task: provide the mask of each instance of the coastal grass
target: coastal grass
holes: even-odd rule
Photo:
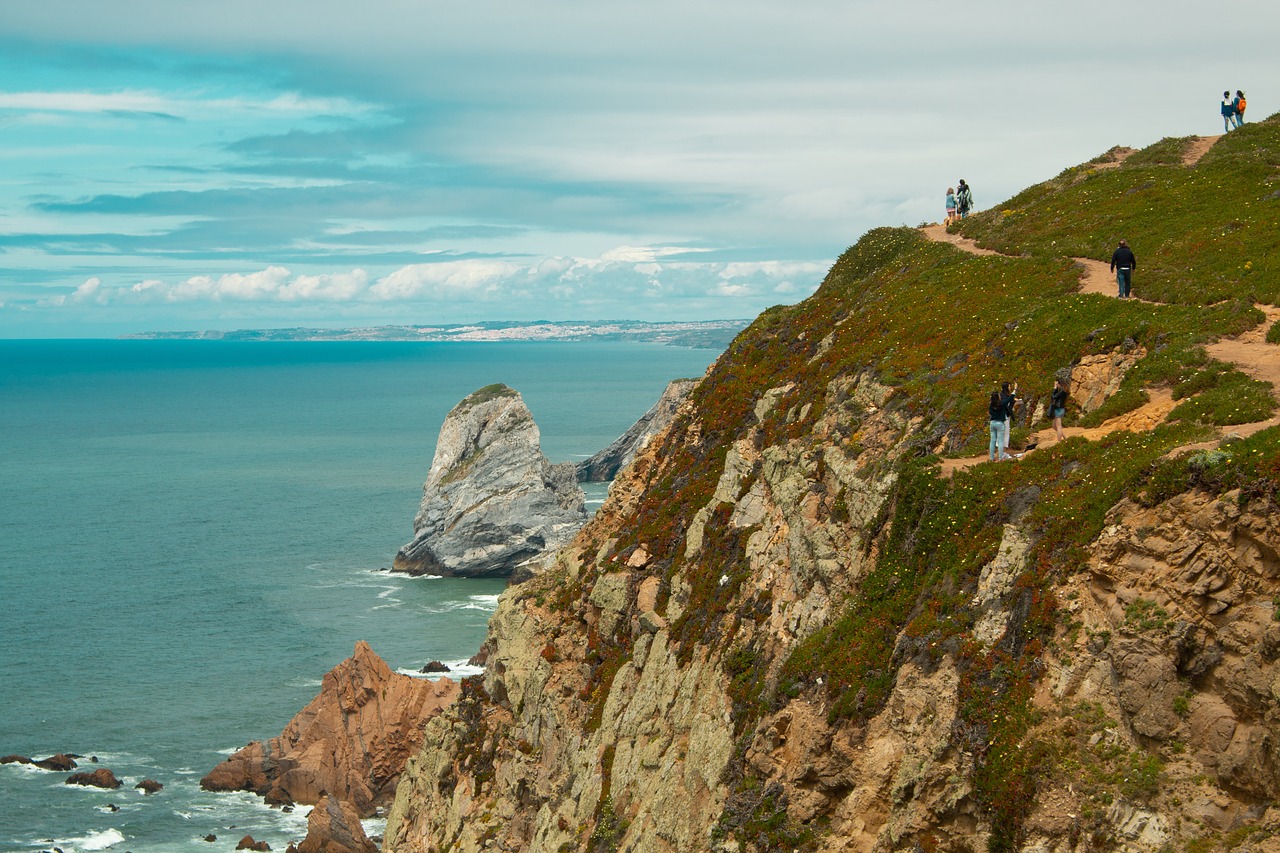
[[[1182,154],[1190,138],[1163,140],[1136,153],[1115,168],[1101,169],[1091,164],[1070,168],[1051,180],[1026,189],[1003,204],[962,220],[958,230],[987,248],[1018,254],[1083,257],[1107,262],[1119,239],[1126,239],[1139,257],[1134,282],[1134,293],[1159,302],[1205,306],[1232,299],[1276,304],[1280,297],[1280,123],[1279,114],[1225,134],[1194,167],[1182,166]]]

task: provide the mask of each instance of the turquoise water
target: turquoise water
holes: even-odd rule
[[[395,669],[414,672],[433,658],[460,666],[477,648],[502,583],[390,576],[384,570],[409,537],[438,430],[447,411],[468,392],[496,381],[520,390],[542,431],[544,452],[554,461],[577,461],[611,442],[655,401],[669,378],[700,375],[716,352],[637,344],[240,343],[184,341],[0,341],[0,752],[41,758],[59,751],[94,755],[126,782],[116,792],[65,786],[65,775],[11,765],[0,767],[0,850],[230,851],[246,832],[278,849],[305,834],[305,807],[289,816],[266,808],[250,795],[201,793],[197,780],[236,747],[273,735],[316,694],[322,675],[365,639]],[[162,782],[165,790],[146,798],[132,786],[145,777]]]

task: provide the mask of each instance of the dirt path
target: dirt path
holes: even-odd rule
[[[1273,324],[1280,320],[1280,307],[1259,304],[1254,306],[1265,313],[1266,321],[1235,338],[1220,340],[1205,347],[1210,356],[1218,360],[1230,363],[1252,378],[1271,384],[1273,395],[1280,404],[1280,346],[1266,342],[1266,335]]]
[[[1270,384],[1273,395],[1280,404],[1280,345],[1266,343],[1268,330],[1280,319],[1280,307],[1259,304],[1255,306],[1267,316],[1264,322],[1234,338],[1220,340],[1206,346],[1206,351],[1214,359],[1234,365],[1248,376]],[[1092,428],[1064,427],[1064,437],[1081,436],[1093,440],[1119,430],[1140,431],[1154,429],[1178,405],[1167,389],[1146,389],[1150,400],[1144,406]],[[1116,295],[1116,282],[1108,264],[1088,258],[1073,258],[1081,268],[1080,292],[1112,297]],[[1218,439],[1176,448],[1165,455],[1169,456],[1189,450],[1210,449],[1217,446],[1222,436],[1230,433],[1246,437],[1266,428],[1280,424],[1280,414],[1265,421],[1220,428]],[[1002,254],[978,247],[973,240],[948,232],[943,224],[933,224],[920,229],[929,240],[948,243],[975,256]],[[941,473],[944,477],[989,460],[987,454],[973,457],[942,459]],[[1184,162],[1192,166],[1221,137],[1201,137],[1193,143]],[[1056,433],[1051,426],[1034,434],[1028,441],[1028,446],[1043,447],[1056,442]],[[1158,303],[1131,297],[1149,305]]]
[[[1097,427],[1088,428],[1074,427],[1063,427],[1064,439],[1079,436],[1094,440],[1117,431],[1139,432],[1153,429],[1173,410],[1180,401],[1175,401],[1167,389],[1149,391],[1149,402],[1134,410],[1107,421]],[[946,458],[942,460],[941,473],[946,478],[955,472],[989,461],[989,456],[984,454],[979,456],[962,458]],[[1055,430],[1051,426],[1034,433],[1028,440],[1028,445],[1034,444],[1037,448],[1049,446],[1057,442]]]
[[[978,247],[975,241],[957,234],[952,234],[948,232],[945,225],[938,223],[920,228],[920,231],[931,241],[951,244],[973,255],[984,256],[997,255],[1002,253]]]
[[[1194,166],[1223,135],[1215,135],[1217,136],[1196,137],[1183,153],[1183,165],[1188,166]]]

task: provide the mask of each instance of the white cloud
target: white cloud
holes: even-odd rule
[[[343,98],[306,97],[294,92],[286,92],[271,98],[217,97],[202,93],[175,94],[151,91],[121,90],[112,92],[47,90],[43,91],[0,92],[0,110],[11,110],[35,113],[70,113],[89,114],[126,113],[153,113],[189,118],[212,119],[221,116],[250,113],[285,115],[352,115],[366,113],[374,108]]]
[[[627,247],[592,258],[551,257],[528,263],[489,259],[470,259],[404,266],[374,281],[364,269],[322,274],[293,274],[286,267],[272,266],[255,272],[192,276],[173,282],[152,278],[121,286],[107,286],[97,277],[88,279],[70,293],[41,301],[44,307],[127,305],[273,303],[278,304],[405,304],[420,303],[487,304],[502,308],[520,304],[557,303],[559,308],[572,312],[577,300],[697,299],[808,293],[818,284],[825,269],[822,264],[795,262],[675,262],[616,260],[619,255],[644,259],[674,253],[662,247]],[[634,303],[637,312],[643,313],[643,303]]]

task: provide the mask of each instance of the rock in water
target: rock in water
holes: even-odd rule
[[[320,694],[288,724],[280,736],[264,742],[253,742],[224,761],[201,780],[201,788],[214,791],[251,790],[275,802],[316,803],[326,791],[351,804],[361,816],[369,816],[392,799],[406,760],[421,747],[424,723],[454,701],[458,691],[457,683],[443,678],[435,682],[397,674],[363,641],[357,643],[353,655],[324,676]]]
[[[100,768],[92,772],[84,772],[74,774],[65,780],[65,784],[114,789],[121,787],[122,783],[117,778],[112,771],[106,768]]]
[[[489,385],[469,395],[450,412],[442,425],[420,508],[414,522],[415,538],[395,556],[394,569],[415,575],[428,574],[465,577],[508,577],[520,566],[570,541],[586,520],[584,497],[571,463],[551,464],[541,453],[539,431],[520,394],[505,385]]]
[[[378,847],[367,836],[360,821],[360,816],[350,804],[327,795],[321,797],[308,818],[307,837],[296,847],[297,853],[378,853]]]
[[[697,379],[677,379],[670,382],[657,402],[626,432],[606,448],[576,466],[576,476],[580,482],[606,482],[614,479],[618,472],[632,461],[636,455],[653,437],[667,428],[680,406],[701,380]]]

